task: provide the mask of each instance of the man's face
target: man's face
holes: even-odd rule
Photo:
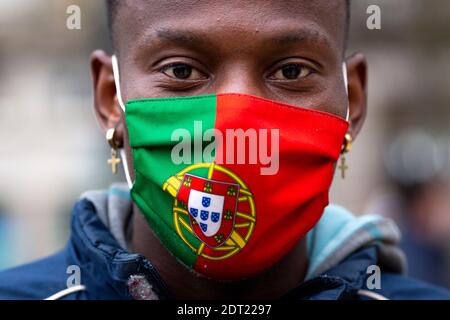
[[[133,98],[190,95],[231,92],[251,94],[308,108],[322,110],[345,117],[347,105],[346,94],[342,75],[343,51],[345,35],[345,1],[265,1],[257,0],[213,1],[177,0],[159,1],[129,1],[119,6],[114,26],[116,46],[121,72],[121,83],[124,101]]]
[[[354,138],[363,123],[366,107],[366,66],[364,57],[359,54],[346,59],[349,78],[347,97],[342,70],[345,43],[346,13],[345,0],[330,1],[290,0],[279,1],[261,0],[238,0],[222,1],[194,0],[136,1],[120,1],[114,20],[114,40],[121,76],[122,98],[125,102],[130,99],[149,97],[180,96],[218,93],[241,93],[254,95],[294,105],[329,112],[345,118],[350,103],[350,132]],[[110,56],[102,51],[96,51],[92,54],[91,63],[94,85],[95,107],[99,121],[103,129],[116,127],[119,144],[125,147],[132,174],[133,166],[123,116],[117,102]]]

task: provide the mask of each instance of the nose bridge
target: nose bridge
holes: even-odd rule
[[[257,68],[247,61],[240,60],[226,65],[219,73],[220,75],[216,80],[216,91],[218,94],[225,93],[237,93],[254,95],[259,96],[264,96],[264,82],[263,75],[258,72]]]

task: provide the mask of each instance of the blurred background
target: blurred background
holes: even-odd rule
[[[71,207],[84,190],[104,188],[114,181],[123,180],[123,173],[113,177],[106,162],[110,152],[93,115],[91,84],[88,61],[90,52],[97,48],[110,48],[103,0],[1,0],[0,5],[0,134],[3,138],[0,154],[0,269],[27,262],[54,252],[64,246],[69,234]],[[450,0],[427,1],[423,0],[359,0],[352,3],[349,52],[364,51],[369,62],[369,108],[365,126],[347,159],[349,169],[344,181],[337,173],[332,190],[331,200],[348,208],[357,214],[376,213],[396,219],[403,232],[402,245],[410,261],[410,275],[450,287],[450,5]],[[66,26],[66,8],[77,4],[81,10],[81,30],[69,30]],[[368,5],[378,5],[381,10],[381,30],[369,30],[366,26]]]

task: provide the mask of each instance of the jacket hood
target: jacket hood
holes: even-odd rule
[[[401,237],[399,229],[394,222],[390,219],[375,215],[362,215],[357,217],[342,207],[335,205],[329,205],[325,210],[317,225],[307,234],[307,243],[309,262],[306,279],[316,276],[337,265],[352,253],[364,247],[373,245],[377,248],[378,258],[377,264],[384,267],[383,270],[402,274],[406,273],[406,259],[404,254],[397,246]]]

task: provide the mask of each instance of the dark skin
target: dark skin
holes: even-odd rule
[[[245,1],[216,1],[121,1],[114,23],[116,53],[118,57],[121,76],[122,99],[126,101],[133,98],[207,94],[212,93],[236,92],[250,94],[303,107],[329,112],[345,118],[347,99],[342,73],[345,47],[345,4],[342,0],[304,1],[273,1],[265,0]],[[268,270],[250,279],[228,283],[224,283],[209,279],[194,273],[183,266],[166,250],[149,227],[138,208],[134,205],[133,238],[133,251],[143,254],[155,265],[171,291],[177,298],[196,299],[241,298],[264,299],[278,298],[300,284],[304,279],[307,266],[306,241],[302,238],[290,253]],[[117,143],[125,149],[132,177],[134,171],[123,112],[118,105],[110,55],[98,49],[91,56],[95,110],[101,127],[104,131],[115,126]],[[348,99],[350,107],[350,123],[349,132],[354,139],[360,130],[366,114],[366,62],[363,54],[354,54],[346,59],[348,78]]]

